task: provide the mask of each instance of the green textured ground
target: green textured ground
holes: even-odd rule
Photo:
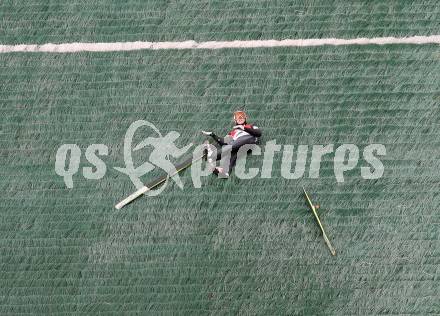
[[[0,143],[0,314],[130,314],[163,313],[208,314],[212,313],[336,315],[347,314],[440,314],[440,217],[439,212],[440,142],[440,49],[438,45],[377,46],[163,51],[144,51],[121,53],[39,54],[0,54]],[[397,1],[386,7],[380,4],[323,5],[316,2],[308,6],[278,2],[232,1],[227,8],[252,20],[233,33],[233,16],[214,11],[222,2],[199,7],[210,11],[191,21],[193,26],[212,23],[211,34],[202,27],[176,28],[179,23],[195,12],[194,4],[148,3],[136,15],[127,14],[141,7],[140,2],[129,1],[119,13],[115,2],[71,2],[67,5],[42,5],[42,1],[26,2],[27,6],[10,1],[0,3],[0,43],[117,40],[245,39],[254,37],[250,30],[263,31],[263,38],[339,36],[425,35],[440,34],[435,14],[425,13],[437,7],[434,1],[411,6]],[[231,111],[243,106],[264,132],[265,140],[275,139],[281,144],[357,144],[360,148],[371,143],[383,143],[387,149],[384,178],[366,181],[360,177],[360,166],[346,174],[346,182],[337,185],[329,156],[324,162],[320,179],[285,180],[279,174],[281,155],[277,155],[272,179],[239,180],[234,176],[226,182],[209,177],[200,190],[191,189],[188,172],[182,176],[187,185],[183,191],[172,185],[159,197],[142,199],[119,211],[112,206],[135,189],[128,178],[111,168],[123,166],[123,137],[128,126],[137,119],[150,120],[164,132],[175,130],[182,133],[179,145],[203,140],[198,131],[212,127],[219,133],[227,131]],[[56,149],[63,143],[76,143],[84,150],[91,142],[109,145],[108,172],[102,180],[85,180],[81,174],[74,176],[74,188],[69,190],[54,170]],[[303,184],[321,204],[320,215],[339,254],[331,258],[300,192]],[[358,7],[344,22],[325,16],[333,6],[346,13],[350,6]],[[257,13],[268,5],[280,7],[280,15],[286,15],[285,28],[275,25],[276,11]],[[65,24],[80,21],[67,29],[52,27],[51,18]],[[295,9],[316,13],[297,22]],[[144,26],[157,17],[165,19],[152,28]],[[249,166],[260,166],[261,158],[253,157]],[[371,31],[355,21],[364,18]],[[394,19],[389,26],[380,20]],[[270,26],[263,25],[268,13]],[[75,14],[58,14],[64,9]],[[85,28],[92,20],[95,28]],[[89,166],[83,156],[82,166]]]
[[[213,1],[201,0],[176,1],[106,0],[74,0],[70,1],[36,0],[21,1],[5,0],[0,3],[0,38],[9,43],[57,43],[62,42],[128,41],[211,40],[313,38],[328,37],[347,38],[381,36],[405,36],[438,34],[439,30],[440,9],[437,1],[398,1],[364,0],[360,1],[328,0],[313,1],[305,0],[288,1],[284,0],[217,0]]]

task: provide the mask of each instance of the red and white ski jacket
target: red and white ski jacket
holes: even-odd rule
[[[230,142],[225,140],[227,139],[226,138],[232,139],[232,141],[235,141],[241,137],[250,135],[256,137],[256,138],[261,137],[262,133],[260,129],[258,127],[251,124],[246,124],[244,125],[240,125],[244,128],[243,129],[238,125],[233,128],[228,134],[227,137],[223,138],[219,137],[215,134],[214,133],[211,135],[214,140],[221,146],[226,145]]]
[[[235,126],[233,130],[228,133],[230,134],[228,134],[234,141],[240,138],[241,137],[249,135],[256,137],[260,137],[261,136],[261,132],[259,128],[250,124],[246,124],[244,125],[240,125],[244,127],[243,128],[242,130],[239,126]]]

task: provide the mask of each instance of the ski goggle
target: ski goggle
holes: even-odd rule
[[[233,115],[234,121],[238,121],[238,120],[242,119],[246,121],[247,117],[246,113],[243,111],[238,111],[234,112],[234,117]]]

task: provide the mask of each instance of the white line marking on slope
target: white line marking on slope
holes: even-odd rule
[[[218,41],[198,42],[193,41],[173,42],[141,42],[143,41],[131,42],[97,43],[75,43],[53,44],[50,43],[41,45],[26,44],[18,45],[0,45],[0,53],[25,52],[69,53],[80,52],[110,52],[123,51],[146,50],[190,49],[212,49],[235,48],[251,48],[274,47],[305,47],[331,45],[339,46],[344,45],[376,45],[399,44],[440,44],[440,35],[434,35],[430,36],[416,36],[399,38],[391,37],[344,39],[329,38],[323,39],[297,39],[275,40]]]

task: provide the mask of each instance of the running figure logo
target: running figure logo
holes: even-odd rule
[[[172,131],[163,136],[157,128],[150,122],[143,120],[138,120],[131,124],[126,133],[124,141],[124,161],[126,166],[124,168],[118,167],[113,168],[129,176],[132,182],[136,187],[138,189],[142,188],[144,185],[140,179],[140,177],[153,170],[157,167],[163,170],[168,174],[175,174],[170,178],[182,189],[183,185],[176,171],[176,168],[170,160],[170,157],[178,158],[185,154],[193,144],[191,143],[180,149],[174,143],[180,135],[178,132]],[[144,162],[139,166],[135,168],[132,155],[132,147],[134,152],[144,148],[150,145],[153,149],[149,157],[149,161]],[[157,135],[157,137],[148,137],[133,148],[133,138],[138,128],[143,126],[146,126],[152,129]],[[148,192],[149,196],[154,196],[160,194],[166,186],[166,182],[160,189]]]

